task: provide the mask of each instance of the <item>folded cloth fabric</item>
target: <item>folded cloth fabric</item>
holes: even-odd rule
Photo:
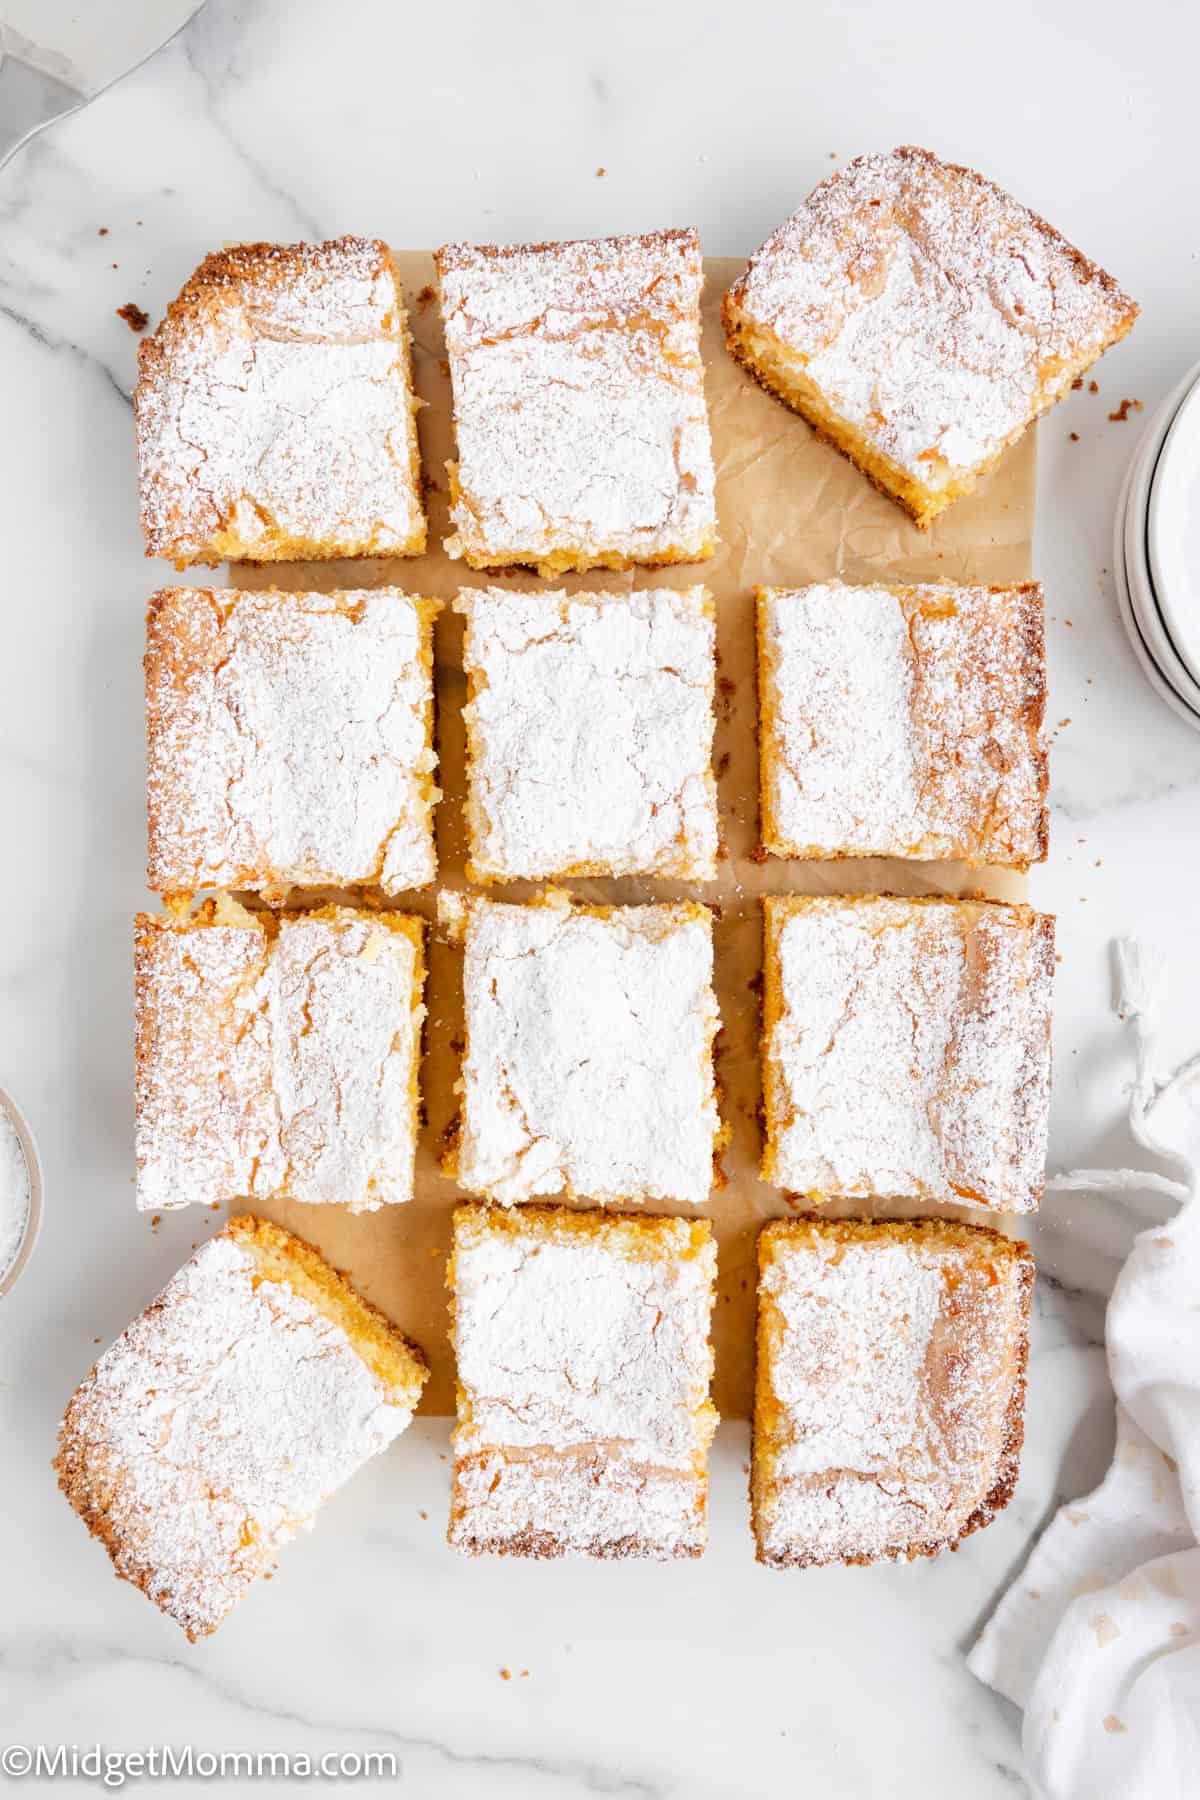
[[[1154,1074],[1153,1010],[1145,959],[1131,941],[1116,944],[1116,1005],[1135,1033],[1137,1064],[1128,1120],[1136,1143],[1172,1164],[1177,1174],[1129,1170],[1076,1171],[1052,1179],[1047,1189],[1156,1194],[1179,1207],[1171,1221],[1140,1232],[1117,1280],[1106,1315],[1108,1366],[1117,1398],[1115,1460],[1097,1491],[1059,1510],[967,1658],[972,1672],[1025,1710],[1023,1745],[1029,1773],[1042,1800],[1191,1800],[1200,1794],[1200,1202],[1200,1160],[1184,1114],[1200,1100],[1200,1056],[1161,1080]]]

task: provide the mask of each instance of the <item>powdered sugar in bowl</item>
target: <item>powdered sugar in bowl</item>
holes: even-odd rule
[[[0,1088],[0,1296],[6,1295],[16,1283],[31,1257],[40,1227],[42,1208],[42,1185],[40,1161],[32,1134],[24,1117],[10,1095]]]

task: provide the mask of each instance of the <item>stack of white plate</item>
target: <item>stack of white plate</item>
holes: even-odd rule
[[[1151,418],[1126,476],[1117,512],[1114,546],[1114,564],[1119,610],[1136,656],[1153,687],[1180,718],[1200,731],[1200,365],[1194,367]]]

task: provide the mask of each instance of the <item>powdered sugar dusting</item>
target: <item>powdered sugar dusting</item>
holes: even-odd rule
[[[459,490],[451,512],[456,532],[444,547],[480,567],[516,561],[562,568],[642,561],[691,560],[710,554],[715,536],[714,476],[699,343],[700,250],[695,231],[496,249],[454,244],[437,257],[455,406]]]
[[[782,1564],[911,1557],[951,1545],[1005,1502],[1015,1466],[1030,1259],[1006,1240],[960,1228],[853,1225],[844,1228],[801,1222],[771,1228],[761,1248],[759,1369],[754,1442],[754,1511],[761,1560]]]
[[[471,754],[472,879],[540,878],[585,873],[674,875],[694,879],[715,878],[718,818],[711,762],[716,627],[707,593],[699,588],[620,595],[463,591],[456,605],[469,619],[463,659],[474,693],[465,711]]]
[[[408,1425],[412,1407],[395,1402],[340,1327],[282,1282],[264,1278],[249,1250],[225,1233],[202,1246],[148,1309],[103,1356],[74,1396],[64,1421],[58,1466],[71,1502],[104,1537],[118,1573],[135,1582],[192,1636],[212,1631],[298,1530],[310,1527],[322,1502]]]
[[[258,889],[281,894],[290,886],[374,883],[389,893],[428,884],[436,873],[433,837],[432,618],[437,606],[390,589],[309,594],[171,589],[152,600],[147,626],[149,886],[165,894],[208,888]]]
[[[425,529],[417,483],[415,426],[406,323],[391,258],[382,243],[347,237],[321,245],[245,245],[211,256],[196,272],[151,338],[140,346],[136,401],[143,521],[149,553],[189,562],[412,553],[424,549]]]
[[[706,1536],[704,1457],[716,1422],[708,1398],[712,1359],[708,1338],[716,1257],[708,1227],[676,1220],[616,1220],[539,1208],[496,1218],[483,1208],[462,1208],[456,1213],[453,1273],[456,1356],[460,1389],[453,1541],[468,1549],[516,1547],[614,1554],[636,1545],[641,1553],[666,1555],[698,1550]]]
[[[1027,909],[980,902],[879,900],[767,900],[768,978],[777,971],[779,1017],[765,1040],[764,1065],[768,1127],[765,1178],[792,1191],[815,1194],[960,1200],[1007,1210],[1036,1209],[1043,1187],[1049,1089],[1049,1016],[1054,921]]]
[[[703,1203],[711,1188],[715,1139],[719,1130],[711,1052],[718,1017],[712,986],[712,928],[708,910],[694,905],[618,906],[603,914],[572,907],[559,895],[548,904],[467,903],[464,981],[468,1046],[463,1073],[463,1118],[456,1173],[463,1188],[508,1203],[559,1192],[605,1201],[661,1198]],[[450,922],[463,911],[457,896],[446,896],[442,917]]]
[[[745,328],[766,330],[800,363],[833,412],[859,429],[871,444],[928,488],[939,491],[993,456],[1085,366],[1128,327],[1135,309],[1112,281],[1028,210],[975,173],[942,163],[925,151],[907,148],[859,159],[820,185],[801,208],[765,242],[730,295],[730,311]]]
[[[1046,754],[1042,728],[1045,691],[1041,589],[1033,584],[1007,589],[930,584],[893,589],[830,583],[794,590],[760,590],[766,846],[782,855],[890,855],[1024,866],[1046,854]]]
[[[138,1206],[149,1211],[243,1198],[285,1197],[364,1210],[411,1199],[416,1122],[415,1072],[422,1018],[422,961],[415,938],[367,916],[336,908],[329,914],[284,918],[276,936],[252,925],[165,926],[154,918],[139,918],[136,951],[139,1037],[137,1083]]]

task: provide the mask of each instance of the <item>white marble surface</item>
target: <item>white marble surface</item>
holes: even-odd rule
[[[1016,1716],[966,1675],[961,1651],[1057,1499],[1090,1484],[1105,1461],[1112,1417],[1099,1341],[1103,1294],[1129,1232],[1116,1209],[1101,1215],[1106,1249],[1082,1254],[1070,1242],[1084,1199],[1048,1206],[1036,1229],[1041,1266],[1077,1292],[1039,1283],[1025,1471],[1010,1511],[955,1556],[914,1568],[773,1575],[752,1564],[744,1492],[745,1428],[723,1427],[714,1461],[712,1549],[689,1567],[471,1565],[444,1548],[448,1426],[425,1421],[352,1485],[218,1637],[193,1649],[109,1568],[55,1492],[48,1466],[63,1400],[93,1358],[181,1260],[200,1222],[177,1214],[155,1233],[132,1210],[129,917],[142,901],[142,604],[157,579],[137,536],[130,402],[136,342],[113,309],[134,299],[156,317],[205,250],[229,238],[376,232],[399,244],[567,235],[695,221],[710,252],[746,253],[840,156],[915,140],[985,169],[1042,211],[1115,272],[1144,305],[1134,337],[1100,365],[1100,397],[1077,393],[1042,427],[1038,572],[1048,585],[1053,720],[1053,852],[1032,893],[1061,916],[1052,1164],[1129,1157],[1121,1121],[1124,1038],[1108,1011],[1107,940],[1131,928],[1173,959],[1172,1049],[1197,1037],[1200,744],[1145,688],[1120,632],[1107,571],[1112,502],[1139,426],[1105,420],[1121,396],[1153,403],[1200,351],[1193,137],[1197,16],[1168,0],[1144,0],[1134,18],[1110,0],[961,9],[950,34],[875,0],[824,7],[540,3],[468,0],[413,23],[393,0],[212,2],[161,57],[0,172],[0,568],[0,1080],[19,1095],[42,1142],[49,1212],[36,1262],[0,1310],[0,1463],[6,1566],[0,1621],[0,1736],[52,1743],[397,1751],[409,1791],[423,1796],[758,1795],[1011,1797],[1024,1791]]]

